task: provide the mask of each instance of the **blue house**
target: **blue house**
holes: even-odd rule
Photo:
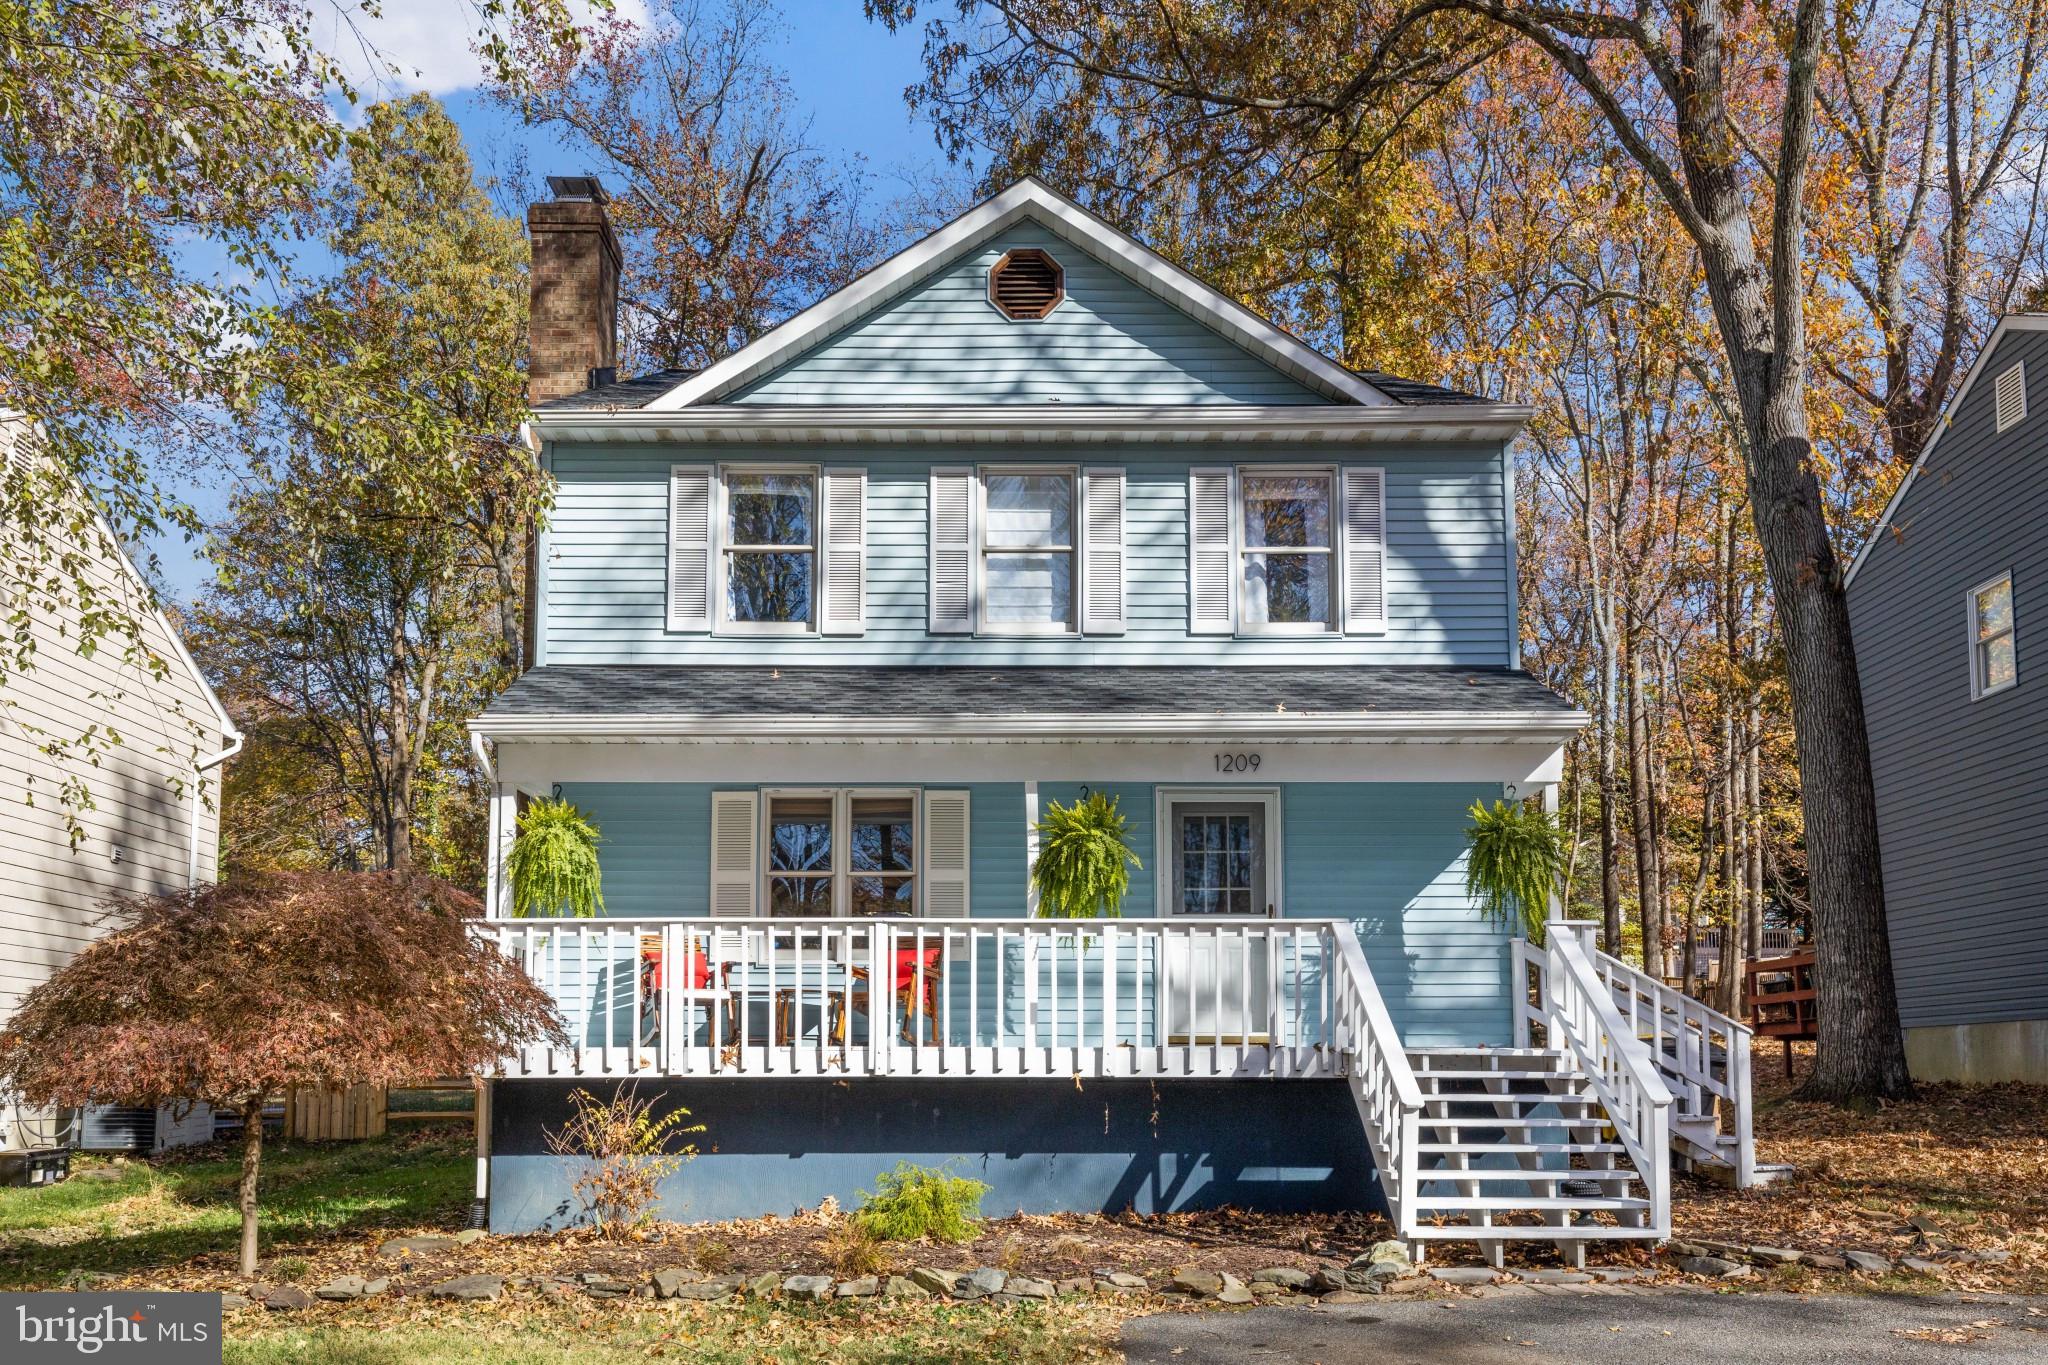
[[[491,935],[559,999],[576,1043],[512,1058],[490,1099],[488,1193],[493,1228],[554,1227],[570,1215],[565,1172],[541,1140],[575,1088],[631,1079],[705,1123],[700,1156],[669,1183],[663,1212],[680,1219],[752,1216],[856,1195],[899,1160],[956,1164],[992,1184],[991,1211],[1384,1207],[1407,1239],[1586,1241],[1666,1236],[1673,1159],[1749,1167],[1741,1028],[1595,951],[1581,926],[1559,922],[1539,949],[1481,913],[1465,890],[1466,829],[1474,802],[1552,795],[1582,715],[1520,669],[1511,443],[1531,410],[1335,363],[1034,180],[1022,180],[713,367],[620,379],[612,367],[618,250],[597,184],[565,180],[534,210],[534,444],[559,493],[537,551],[533,667],[471,725],[493,765]],[[1095,792],[1117,800],[1141,861],[1119,920],[1039,919],[1028,875],[1045,811]],[[567,797],[602,827],[604,919],[513,920],[499,871],[522,799]]]

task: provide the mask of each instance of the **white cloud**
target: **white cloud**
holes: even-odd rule
[[[442,96],[479,86],[484,82],[484,66],[474,47],[482,22],[472,0],[384,0],[380,15],[332,12],[325,45],[366,99],[375,100],[420,91]],[[614,13],[640,24],[648,21],[645,0],[614,0]],[[581,20],[590,13],[591,5],[572,0],[571,7]]]

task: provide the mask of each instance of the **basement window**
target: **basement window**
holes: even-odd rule
[[[1014,321],[1041,321],[1056,308],[1064,298],[1064,272],[1058,262],[1044,250],[1025,248],[1006,252],[988,271],[989,300],[1006,317]]]

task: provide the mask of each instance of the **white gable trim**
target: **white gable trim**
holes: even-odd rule
[[[1393,406],[1395,400],[1312,348],[1156,254],[1034,178],[1026,177],[716,364],[681,383],[646,406],[646,411],[672,411],[721,397],[777,369],[827,337],[846,328],[922,281],[960,254],[1029,217],[1089,251],[1143,287],[1287,375],[1334,399],[1369,406]]]
[[[1891,525],[1896,514],[1987,365],[2003,340],[2009,333],[2048,331],[2048,313],[2010,313],[2001,319],[1985,342],[1961,384],[1941,411],[1933,433],[1854,557],[1843,580],[1845,590]]]

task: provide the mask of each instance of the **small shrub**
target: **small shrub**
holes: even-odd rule
[[[1028,1248],[1023,1238],[1013,1233],[1003,1239],[996,1251],[993,1263],[995,1267],[1013,1273],[1018,1271],[1027,1259]]]
[[[900,1163],[895,1171],[878,1176],[876,1192],[862,1192],[862,1203],[853,1220],[882,1242],[929,1240],[961,1243],[973,1239],[980,1216],[980,1201],[992,1188],[984,1182],[954,1175],[943,1169]]]
[[[697,1268],[709,1274],[721,1274],[731,1269],[734,1259],[733,1250],[729,1243],[715,1238],[706,1238],[697,1240],[693,1248],[693,1259]]]
[[[295,1282],[305,1277],[311,1269],[309,1260],[303,1257],[287,1257],[274,1261],[272,1268],[273,1277],[289,1282]]]
[[[822,1248],[829,1260],[836,1275],[842,1279],[853,1279],[887,1273],[894,1267],[882,1242],[875,1233],[857,1219],[849,1219],[837,1223],[823,1241]]]
[[[617,1239],[651,1220],[651,1210],[659,1196],[659,1184],[697,1154],[694,1144],[679,1142],[687,1135],[705,1131],[702,1124],[683,1126],[691,1112],[680,1106],[659,1119],[651,1112],[664,1095],[641,1101],[635,1090],[621,1085],[607,1102],[580,1088],[570,1094],[573,1116],[559,1131],[545,1133],[547,1144],[556,1155],[582,1164],[583,1170],[572,1179],[572,1189],[586,1216],[601,1235]]]

